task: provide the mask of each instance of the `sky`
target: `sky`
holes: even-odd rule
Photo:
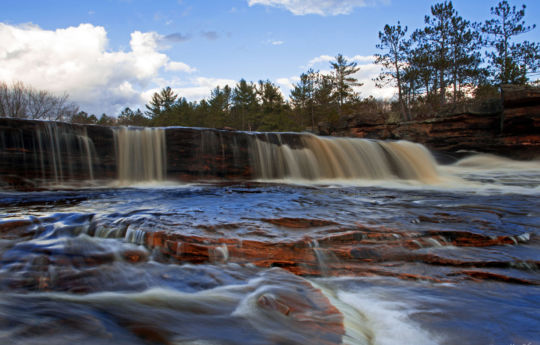
[[[0,82],[21,81],[37,89],[44,89],[59,95],[66,94],[87,113],[117,115],[124,107],[143,108],[154,92],[169,86],[182,97],[194,102],[207,97],[215,86],[233,85],[242,78],[250,81],[269,80],[279,86],[286,97],[303,72],[310,68],[324,72],[330,70],[329,61],[341,53],[350,61],[356,61],[361,68],[356,77],[365,84],[357,90],[362,97],[390,98],[396,91],[391,88],[377,89],[372,80],[381,69],[373,63],[379,33],[387,23],[393,25],[399,21],[411,31],[423,26],[424,17],[436,1],[420,0],[91,0],[1,0],[0,23]],[[490,17],[490,9],[499,1],[481,0],[456,0],[452,3],[461,16],[472,21],[482,21]],[[510,1],[511,5],[527,5],[525,19],[527,23],[540,25],[540,0]],[[540,42],[540,27],[518,38]]]

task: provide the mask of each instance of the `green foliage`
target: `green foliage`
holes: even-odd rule
[[[405,120],[409,119],[409,114],[403,95],[403,79],[407,65],[407,44],[405,41],[405,36],[407,32],[407,27],[402,28],[399,20],[397,26],[393,26],[385,25],[383,31],[379,33],[380,43],[375,46],[384,52],[375,54],[375,63],[382,66],[382,70],[380,74],[375,80],[376,86],[381,88],[390,85],[398,87],[398,99],[400,106],[400,111]]]
[[[332,73],[332,80],[334,88],[334,96],[338,101],[340,114],[344,103],[352,99],[355,95],[352,87],[358,87],[364,85],[358,82],[352,75],[360,70],[356,62],[348,62],[346,58],[344,58],[342,54],[338,54],[335,59],[335,61],[330,63],[333,70]]]
[[[72,123],[85,124],[97,124],[98,120],[96,116],[92,114],[93,115],[90,115],[83,111],[81,111],[71,117],[71,121]]]
[[[120,125],[129,126],[147,126],[150,124],[149,119],[144,116],[140,109],[137,109],[135,112],[128,107],[126,107],[120,114],[117,119],[116,124]]]
[[[244,130],[255,130],[257,127],[257,119],[255,115],[258,109],[256,86],[251,82],[249,84],[245,79],[241,79],[234,89],[232,97],[233,103],[232,114],[234,118],[235,127]]]
[[[111,117],[103,113],[97,122],[98,125],[107,126],[112,126],[116,124],[116,121],[114,117]]]
[[[535,72],[540,66],[540,46],[538,42],[534,42],[524,41],[519,43],[513,42],[514,37],[530,31],[534,29],[536,25],[529,26],[525,25],[524,19],[526,6],[523,4],[521,9],[517,10],[515,6],[510,7],[507,0],[499,2],[497,6],[491,8],[491,14],[495,17],[488,20],[487,19],[481,29],[486,36],[486,42],[491,49],[486,54],[490,62],[490,67],[493,77],[493,82],[498,85],[507,84],[524,84],[528,81],[527,72]]]
[[[148,105],[146,105],[147,110],[146,114],[152,118],[157,117],[163,113],[171,111],[172,108],[175,103],[175,101],[178,96],[174,93],[170,87],[165,87],[167,88],[162,89],[160,93],[154,93],[151,100]]]
[[[310,68],[307,72],[300,75],[300,80],[291,91],[290,97],[294,112],[295,121],[303,130],[307,125],[311,125],[311,129],[314,133],[316,124],[315,113],[315,93],[317,77],[317,72]]]

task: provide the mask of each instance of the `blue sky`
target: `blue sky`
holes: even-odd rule
[[[233,84],[241,78],[253,81],[268,79],[280,86],[286,96],[298,76],[310,67],[324,71],[329,68],[328,59],[340,53],[358,62],[362,68],[357,77],[366,83],[358,90],[362,96],[391,97],[394,89],[376,89],[370,81],[380,69],[372,63],[378,31],[386,24],[394,24],[399,20],[411,30],[422,26],[424,16],[436,1],[416,0],[402,1],[392,0],[131,0],[73,1],[69,0],[3,0],[0,15],[0,81],[20,80],[41,89],[47,89],[59,94],[65,92],[85,110],[93,113],[115,115],[126,106],[142,106],[154,92],[168,85],[191,101],[207,97],[215,85]],[[461,15],[472,21],[480,21],[489,17],[489,10],[497,1],[457,0],[452,3]],[[540,1],[509,1],[516,5],[527,4],[526,21],[532,25],[540,14]],[[540,41],[540,27],[520,38]]]

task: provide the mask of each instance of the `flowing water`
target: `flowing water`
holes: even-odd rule
[[[76,189],[55,188],[32,192],[0,191],[0,344],[491,344],[540,344],[540,162],[516,162],[490,155],[472,156],[448,165],[439,165],[423,146],[406,142],[383,142],[342,139],[326,139],[305,135],[298,144],[279,144],[280,137],[253,136],[249,149],[256,174],[252,181],[182,183],[166,181],[165,138],[159,130],[124,130],[116,132],[118,181],[99,187]],[[92,146],[74,138],[92,166]],[[35,145],[55,145],[44,132]],[[69,171],[55,172],[55,179],[67,178]]]

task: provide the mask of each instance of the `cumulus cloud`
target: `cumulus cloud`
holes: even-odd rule
[[[294,77],[286,77],[278,78],[276,81],[276,82],[279,86],[283,88],[287,91],[289,91],[293,89],[296,83],[300,81],[300,77],[296,76],[292,76]]]
[[[284,44],[284,41],[278,40],[276,41],[272,41],[271,44],[274,45],[280,45]]]
[[[329,62],[334,60],[335,59],[333,56],[327,55],[322,55],[312,59],[308,62],[308,66],[311,67],[312,67],[317,64],[323,63],[329,63]]]
[[[387,3],[389,0],[248,0],[248,5],[253,6],[258,4],[261,5],[281,8],[285,9],[296,15],[300,15],[315,14],[324,16],[331,15],[337,15],[350,14],[355,8],[360,7],[373,6],[379,3]]]
[[[108,47],[107,31],[102,27],[88,24],[54,30],[45,30],[35,25],[28,24],[16,26],[0,23],[0,44],[3,48],[0,52],[0,80],[9,82],[19,80],[38,89],[45,89],[58,94],[69,93],[70,99],[89,112],[114,114],[122,107],[144,103],[143,91],[151,86],[162,70],[177,72],[193,72],[195,69],[182,62],[173,61],[160,50],[164,49],[161,43],[166,37],[154,32],[144,32],[136,31],[131,33],[129,51],[111,51]]]
[[[192,73],[196,71],[196,69],[186,64],[181,62],[171,61],[165,67],[166,70],[171,71],[177,71],[181,72]]]

